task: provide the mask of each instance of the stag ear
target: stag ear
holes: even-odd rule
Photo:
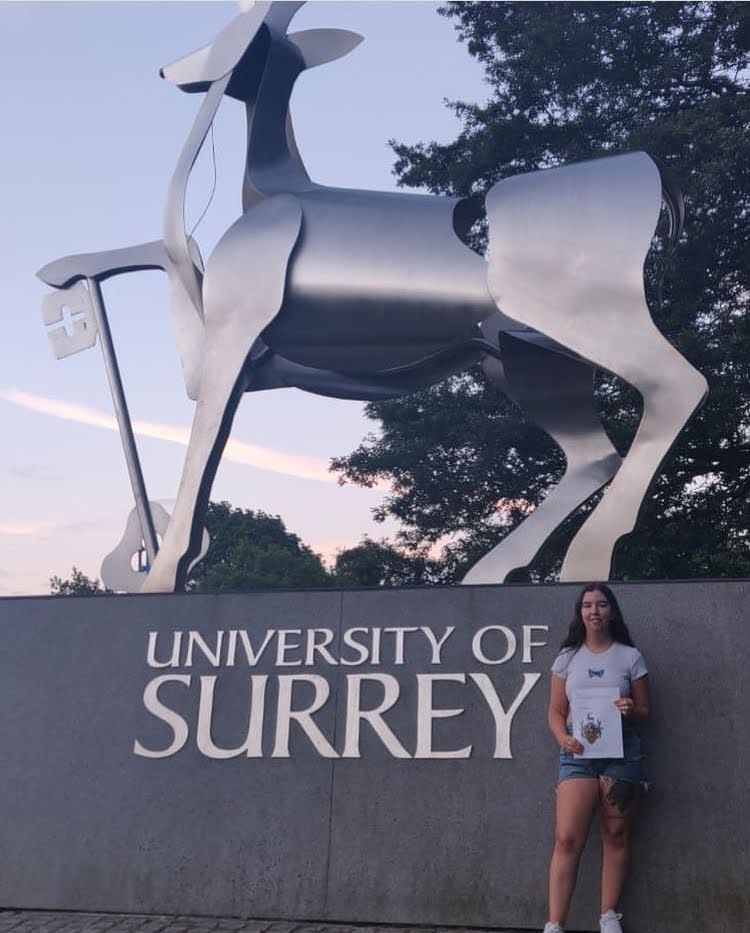
[[[185,90],[190,92],[206,90],[211,83],[225,76],[236,67],[251,44],[262,25],[265,17],[272,4],[268,2],[256,2],[244,12],[240,13],[223,28],[212,43],[160,69],[161,76]]]
[[[347,30],[335,29],[311,29],[288,34],[287,38],[297,46],[303,57],[306,68],[311,68],[342,57],[349,53],[363,41],[363,36]]]

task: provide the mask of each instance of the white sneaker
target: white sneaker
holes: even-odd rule
[[[600,916],[600,929],[601,933],[623,933],[623,931],[619,921],[621,920],[622,915],[612,910],[609,910]]]
[[[543,933],[564,933],[562,927],[557,923],[547,922],[544,928]]]

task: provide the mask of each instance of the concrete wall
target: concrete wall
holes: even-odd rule
[[[332,920],[541,928],[545,916],[546,872],[552,839],[557,750],[546,729],[547,673],[567,624],[576,588],[561,585],[379,591],[296,592],[248,595],[1,599],[0,605],[0,907],[203,913]],[[642,808],[625,908],[630,933],[740,930],[750,912],[746,803],[748,780],[748,627],[745,619],[750,587],[746,582],[623,584],[616,588],[634,638],[648,660],[656,715],[644,734],[653,789]],[[438,638],[453,625],[437,665],[424,632],[404,632],[403,663],[395,663],[395,634],[381,631],[381,663],[331,664],[318,652],[311,667],[295,646],[313,628],[330,630],[332,658],[357,661],[357,650],[340,642],[344,632],[372,649],[373,629],[427,627]],[[380,674],[400,696],[382,718],[392,731],[391,748],[364,722],[357,759],[351,729],[351,677]],[[598,837],[591,834],[569,928],[594,930],[598,916]],[[318,748],[297,722],[290,724],[288,758],[278,712],[290,675],[321,678],[293,685],[292,704],[298,710],[328,686],[331,696],[313,717]],[[228,631],[246,631],[256,649],[268,630],[300,630],[280,657],[276,633],[255,668],[248,666],[239,635],[234,666],[227,666]],[[506,711],[524,685],[528,691],[511,720],[508,749],[496,748],[495,719],[472,673],[491,685]],[[200,632],[210,649],[224,631],[217,667],[197,648],[190,666],[184,664],[188,631]],[[157,632],[155,662],[168,661],[175,630],[184,633],[176,668],[147,665],[148,632]],[[259,711],[261,675],[267,675],[262,732],[247,734],[252,683]],[[143,703],[146,685],[163,676],[189,678],[162,683],[157,698],[173,713],[152,714]],[[384,698],[383,683],[364,682],[361,708],[374,709]],[[214,685],[214,720],[199,727],[201,676],[205,696]],[[415,757],[421,711],[421,755],[471,747],[470,758]],[[211,758],[209,740],[223,748],[247,746],[251,754]],[[462,714],[427,721],[430,685],[433,709],[463,710]],[[143,757],[178,745],[186,725],[189,734],[182,748],[164,758]],[[489,664],[471,648],[476,632],[491,625],[481,644]],[[434,674],[464,674],[466,680],[427,681]],[[524,625],[527,639],[547,644],[524,651]]]

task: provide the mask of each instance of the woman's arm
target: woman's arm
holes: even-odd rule
[[[565,680],[552,673],[551,678],[550,700],[548,711],[548,721],[549,727],[555,739],[564,751],[580,754],[583,750],[583,745],[567,733],[566,726],[569,707],[567,696],[565,690]]]
[[[634,721],[646,721],[650,715],[650,692],[648,680],[649,676],[645,675],[631,682],[631,696],[618,699],[615,703],[624,718]]]

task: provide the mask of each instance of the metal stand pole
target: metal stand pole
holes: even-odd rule
[[[123,447],[137,513],[150,567],[153,563],[158,549],[157,539],[129,415],[102,294],[98,281],[93,278],[86,278],[88,287],[108,380]]]

